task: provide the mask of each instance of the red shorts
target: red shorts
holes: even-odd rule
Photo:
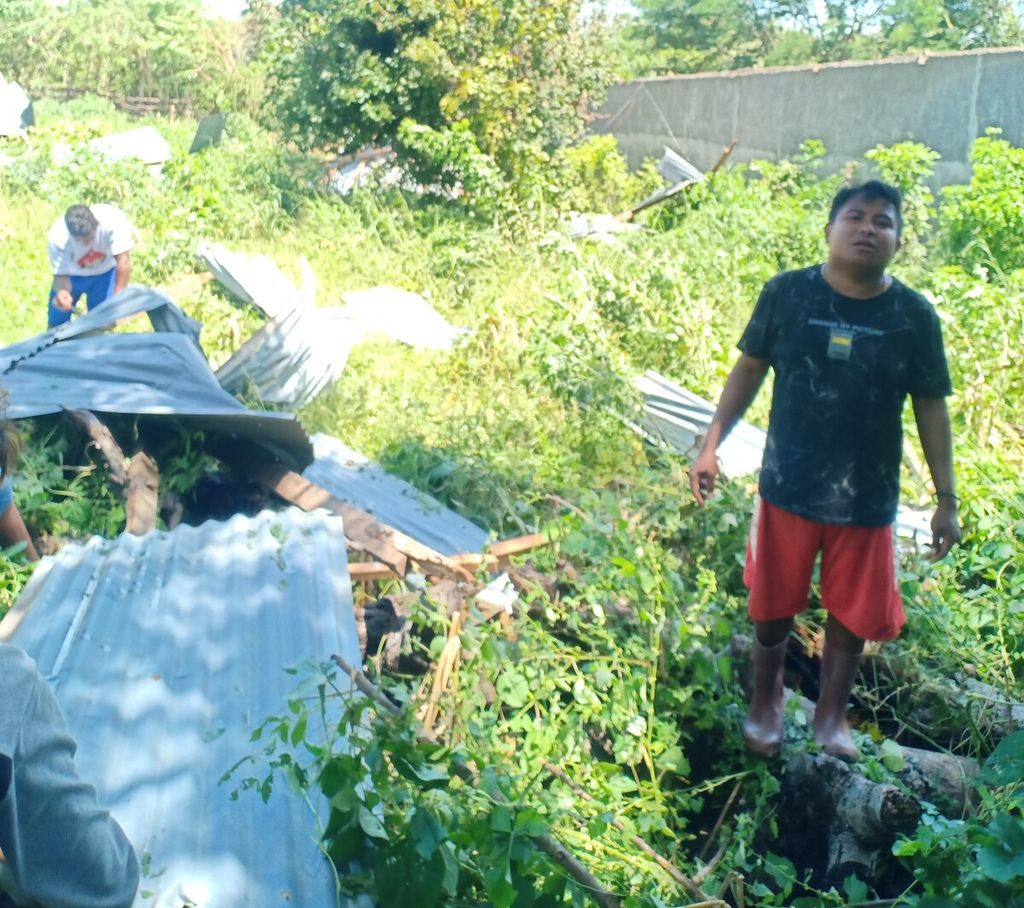
[[[896,638],[905,622],[896,566],[892,527],[854,527],[818,523],[777,508],[757,497],[743,578],[749,590],[749,614],[756,621],[771,621],[791,617],[805,610],[814,565],[818,552],[822,553],[820,579],[822,606],[851,632],[866,640],[884,641]]]

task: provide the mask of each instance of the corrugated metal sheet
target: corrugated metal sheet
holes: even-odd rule
[[[362,337],[362,329],[350,320],[341,316],[337,308],[304,307],[294,309],[270,321],[250,337],[216,373],[217,380],[228,393],[241,394],[253,390],[265,401],[298,408],[309,402],[340,378],[352,349]]]
[[[650,371],[636,381],[636,385],[644,397],[645,418],[641,429],[644,433],[686,456],[694,455],[699,441],[710,425],[716,406],[684,389],[657,373]],[[733,429],[719,448],[718,454],[722,472],[729,477],[748,475],[760,470],[766,438],[765,432],[741,420]],[[931,543],[931,512],[900,506],[895,523],[898,536],[920,543]]]
[[[198,326],[163,296],[146,288],[132,288],[66,325],[0,350],[0,383],[9,395],[7,415],[15,420],[60,412],[62,408],[88,409],[100,413],[136,414],[153,417],[170,417],[201,430],[244,439],[265,449],[292,469],[301,470],[312,460],[312,449],[303,427],[292,414],[249,410],[220,387],[198,345]],[[160,329],[157,333],[99,334],[116,321],[144,311]]]
[[[301,289],[267,256],[246,254],[232,251],[220,244],[202,241],[197,248],[197,256],[203,261],[219,283],[241,301],[257,306],[270,319],[281,317],[295,309],[314,305],[316,296],[316,278],[305,257],[299,259],[303,285]]]
[[[489,539],[487,532],[399,478],[390,474],[334,437],[319,433],[312,438],[315,460],[303,473],[304,478],[322,487],[338,498],[348,501],[384,522],[445,555],[481,551]]]
[[[34,120],[31,101],[22,87],[16,82],[9,82],[0,74],[0,136],[16,136],[22,134],[27,127],[33,124]]]
[[[383,285],[367,289],[348,291],[342,294],[341,315],[350,319],[367,333],[381,333],[396,341],[421,349],[450,350],[458,338],[466,334],[468,329],[452,326],[419,294],[388,285]]]
[[[645,416],[643,428],[652,436],[682,454],[696,453],[696,446],[709,427],[715,410],[715,405],[678,385],[656,372],[650,371],[635,381],[636,386],[643,395]],[[719,448],[719,457],[722,469],[726,476],[735,477],[750,474],[760,469],[766,436],[765,432],[741,421],[733,429]]]
[[[220,785],[221,776],[239,759],[254,752],[251,731],[264,717],[281,712],[297,680],[283,670],[308,659],[322,661],[337,651],[356,665],[360,659],[341,518],[291,509],[191,527],[70,546],[42,562],[12,612],[0,624],[0,637],[25,648],[51,682],[79,747],[77,761],[81,774],[96,785],[102,802],[122,824],[146,868],[136,906],[195,904],[207,908],[286,905],[319,908],[336,904],[333,870],[316,845],[316,821],[309,809],[280,781],[268,803],[251,791],[230,799],[237,780]]]

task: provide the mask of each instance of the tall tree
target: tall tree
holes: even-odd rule
[[[609,62],[603,52],[601,25],[584,14],[584,0],[284,0],[280,6],[278,53],[273,63],[279,114],[291,136],[307,147],[330,146],[352,149],[369,143],[397,145],[420,178],[448,184],[492,177],[517,183],[533,161],[581,132],[586,101],[602,92],[610,77]]]

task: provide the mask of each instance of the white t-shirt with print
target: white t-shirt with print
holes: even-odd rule
[[[133,243],[133,229],[130,221],[123,211],[114,205],[100,203],[89,207],[99,223],[92,243],[84,244],[69,234],[63,216],[55,221],[48,235],[48,248],[53,275],[88,276],[103,274],[115,266],[114,256],[131,250]]]

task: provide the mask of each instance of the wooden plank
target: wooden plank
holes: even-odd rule
[[[159,473],[155,461],[142,451],[132,456],[128,471],[128,481],[125,499],[126,521],[126,532],[138,536],[144,535],[155,528],[156,522],[159,492]]]
[[[542,534],[536,533],[495,542],[483,553],[463,553],[452,556],[451,560],[459,566],[476,568],[482,566],[490,568],[498,567],[502,560],[516,554],[521,554],[547,544],[550,540]]]
[[[344,521],[346,538],[363,550],[369,552],[403,576],[411,560],[432,576],[473,578],[462,565],[347,502],[333,496],[328,491],[293,472],[275,466],[259,468],[259,480],[268,484],[275,493],[306,510],[323,508],[339,515]]]
[[[549,541],[545,535],[540,533],[534,533],[496,542],[488,547],[488,553],[498,558],[507,557],[515,554],[519,554],[546,545]]]
[[[349,562],[348,568],[350,577],[353,582],[366,582],[387,579],[400,579],[400,575],[387,565],[380,562],[373,561],[371,562]]]
[[[249,471],[256,479],[282,498],[307,511],[322,508],[343,517],[345,535],[350,547],[367,552],[396,572],[400,576],[405,576],[409,559],[387,536],[387,527],[377,521],[368,514],[335,497],[321,487],[278,465],[262,464],[250,464]]]

